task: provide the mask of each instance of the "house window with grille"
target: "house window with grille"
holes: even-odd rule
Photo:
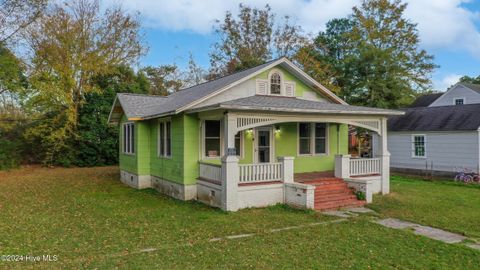
[[[163,120],[159,122],[158,141],[158,156],[163,157],[171,157],[171,121],[167,120]]]
[[[134,123],[124,123],[123,126],[123,134],[122,139],[123,149],[123,153],[128,154],[134,154],[135,152],[135,128]]]
[[[454,105],[463,105],[465,102],[464,98],[455,98],[454,101]]]
[[[298,126],[299,148],[299,155],[310,155],[327,154],[327,125],[324,123],[299,123]]]
[[[418,157],[422,158],[426,157],[426,136],[424,135],[412,135],[412,157]]]
[[[272,74],[270,80],[270,94],[276,95],[280,95],[281,93],[281,77],[279,73],[276,72]]]

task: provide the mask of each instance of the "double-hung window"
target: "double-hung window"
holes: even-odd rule
[[[299,147],[299,155],[304,155],[327,154],[327,125],[324,123],[299,123],[298,127]]]
[[[124,123],[123,126],[123,135],[122,137],[123,153],[128,154],[134,154],[135,152],[135,127],[134,123]]]
[[[159,122],[158,141],[158,155],[161,157],[171,157],[171,121],[167,120],[162,120]]]
[[[204,123],[204,153],[205,157],[219,157],[221,153],[220,154],[221,144],[221,138],[220,140],[221,128],[220,121],[216,120],[206,120]]]
[[[426,156],[426,136],[424,135],[412,135],[412,157],[423,158],[427,157]]]

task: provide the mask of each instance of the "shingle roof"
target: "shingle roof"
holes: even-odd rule
[[[433,94],[426,94],[418,97],[409,107],[410,108],[423,107],[427,107],[445,93],[435,93]]]
[[[205,107],[204,108],[220,108],[245,110],[278,111],[292,111],[301,112],[324,113],[362,114],[390,115],[403,114],[402,112],[398,111],[374,108],[354,106],[307,100],[289,97],[263,96],[257,95],[228,101]],[[202,108],[197,108],[201,110]]]
[[[166,97],[162,97],[149,95],[129,94],[119,94],[117,95],[124,111],[128,117],[150,117],[170,113],[210,94],[258,71],[266,67],[279,59],[275,59],[264,64],[252,68],[219,78],[215,80],[199,84],[176,92]]]
[[[480,84],[464,83],[463,82],[461,83],[460,84],[465,86],[473,90],[474,91],[478,92],[480,95]]]
[[[458,131],[477,130],[480,126],[480,104],[471,104],[467,105],[447,106],[411,108],[405,110],[405,115],[390,117],[388,121],[388,127],[389,131]]]

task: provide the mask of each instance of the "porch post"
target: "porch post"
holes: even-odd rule
[[[351,155],[338,154],[336,155],[335,156],[335,168],[334,175],[339,178],[346,179],[350,177],[350,161]]]
[[[381,118],[381,130],[378,153],[381,160],[381,190],[382,194],[389,194],[390,186],[390,154],[388,150],[387,141],[387,118]]]
[[[239,169],[239,165],[238,164],[239,160],[235,152],[235,141],[236,123],[236,119],[227,113],[226,113],[224,117],[224,155],[222,158],[222,209],[226,211],[238,211],[238,201],[237,197],[238,193]]]
[[[294,157],[287,156],[285,157],[278,157],[278,160],[281,164],[282,162],[282,176],[284,183],[293,183],[294,181]]]

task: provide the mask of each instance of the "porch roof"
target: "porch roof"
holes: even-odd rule
[[[203,111],[217,109],[247,110],[262,111],[296,112],[305,113],[343,114],[379,115],[403,115],[405,112],[400,111],[348,105],[314,101],[301,99],[293,97],[265,96],[253,96],[232,100],[208,106],[198,108],[192,111]]]

